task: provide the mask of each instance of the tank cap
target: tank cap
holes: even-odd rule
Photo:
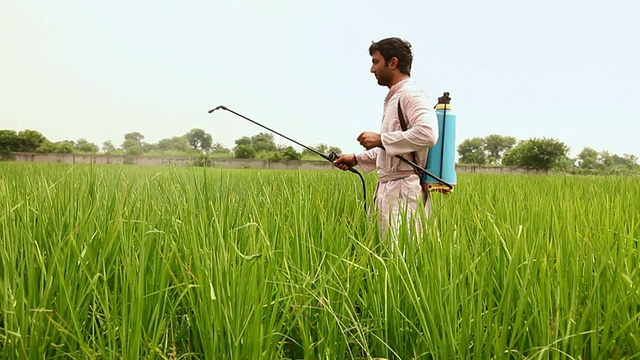
[[[438,104],[450,104],[451,97],[450,99],[449,94],[449,92],[444,92],[443,96],[438,98]]]

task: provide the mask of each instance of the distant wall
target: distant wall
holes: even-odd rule
[[[79,164],[128,164],[158,166],[168,165],[179,166],[191,166],[197,158],[173,156],[136,156],[93,154],[69,154],[37,153],[15,153],[12,161],[21,162],[60,163]],[[335,168],[329,162],[323,161],[282,160],[278,161],[263,159],[213,158],[209,160],[213,167],[224,168],[246,168],[279,169],[330,170]],[[461,174],[539,174],[546,175],[551,174],[550,170],[545,170],[516,167],[488,166],[456,165],[456,173]]]
[[[545,169],[540,169],[520,167],[500,166],[487,166],[465,165],[461,165],[457,164],[456,167],[456,173],[473,174],[479,173],[488,174],[521,174],[544,175],[549,175],[552,173],[551,170]]]
[[[174,156],[138,156],[116,155],[92,154],[66,154],[44,153],[14,153],[12,161],[21,162],[58,163],[79,164],[128,164],[158,166],[168,165],[179,166],[192,166],[198,158]],[[277,161],[264,159],[211,158],[209,161],[210,166],[222,168],[253,168],[276,169],[335,169],[330,163],[323,161],[311,161],[283,160]]]

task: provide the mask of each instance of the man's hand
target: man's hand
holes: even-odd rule
[[[382,147],[381,135],[379,133],[371,132],[362,132],[358,137],[357,139],[362,146],[368,150],[377,147]]]
[[[357,160],[355,155],[353,154],[343,154],[338,157],[333,163],[335,167],[339,168],[342,170],[347,170],[351,167],[357,165]]]

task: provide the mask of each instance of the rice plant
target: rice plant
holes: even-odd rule
[[[603,359],[640,358],[640,256],[637,249],[640,230],[640,183],[634,177],[583,177],[500,175],[461,175],[456,191],[450,195],[432,194],[434,211],[421,240],[402,232],[399,239],[403,253],[395,252],[381,239],[376,223],[365,214],[359,179],[342,171],[242,170],[196,168],[0,163],[0,358],[233,359],[494,359]],[[372,198],[376,175],[366,175],[368,199]]]

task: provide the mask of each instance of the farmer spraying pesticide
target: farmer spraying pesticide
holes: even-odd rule
[[[359,154],[343,154],[333,162],[336,167],[346,170],[358,164],[365,173],[376,170],[379,179],[375,193],[374,204],[382,234],[385,238],[389,231],[398,232],[400,223],[415,224],[415,229],[420,232],[423,228],[421,219],[430,217],[431,211],[430,191],[423,181],[425,173],[424,167],[417,164],[426,164],[429,151],[439,140],[439,122],[430,97],[411,77],[411,68],[413,57],[410,44],[402,39],[391,37],[373,43],[368,50],[373,62],[370,70],[375,76],[379,85],[388,87],[389,91],[385,99],[380,133],[372,132],[362,132],[356,140],[367,150]],[[430,176],[443,183],[439,176],[429,173]],[[452,185],[445,183],[448,189],[453,189]]]
[[[228,108],[222,104],[208,111],[225,110],[289,140],[315,153],[342,170],[347,170],[359,176],[363,187],[364,210],[367,214],[365,181],[361,173],[354,169],[357,164],[366,172],[377,170],[379,179],[375,193],[374,204],[383,237],[387,234],[390,225],[396,233],[401,223],[413,224],[410,233],[420,233],[423,228],[421,220],[429,217],[431,213],[430,192],[451,193],[456,180],[454,158],[455,117],[445,113],[450,109],[448,93],[438,100],[445,99],[444,107],[437,105],[437,113],[433,110],[430,97],[410,77],[413,56],[410,43],[398,38],[388,38],[371,44],[369,51],[372,61],[371,71],[375,76],[379,85],[388,87],[389,91],[385,99],[380,133],[372,132],[363,132],[356,138],[366,151],[359,154],[324,154]]]

